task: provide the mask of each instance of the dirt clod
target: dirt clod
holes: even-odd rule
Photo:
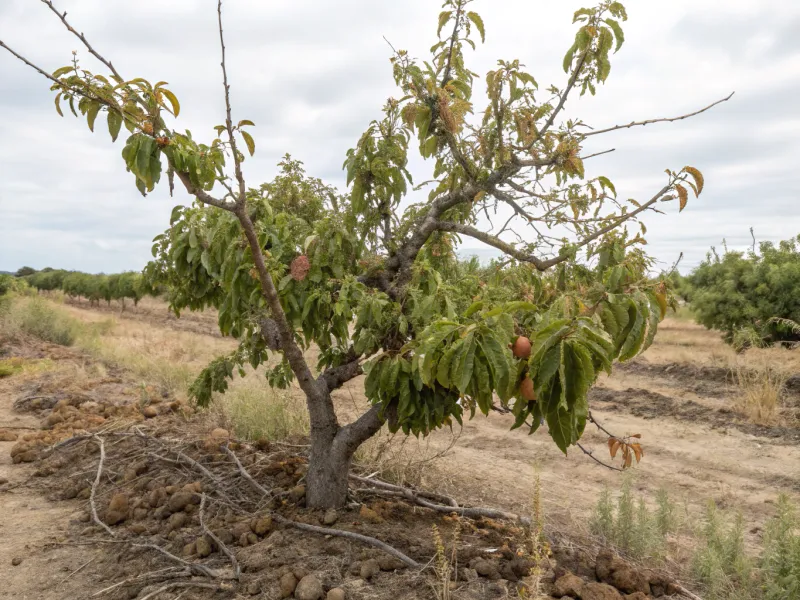
[[[273,523],[271,516],[265,516],[258,518],[254,519],[251,524],[251,528],[256,535],[263,536],[269,532],[272,528]]]
[[[341,588],[334,588],[329,590],[326,596],[326,600],[345,600],[346,596],[345,591]]]
[[[11,563],[14,566],[19,566],[23,561],[24,560],[20,557],[13,557]]]
[[[212,548],[211,544],[208,539],[204,535],[195,541],[195,547],[196,553],[200,558],[209,556],[212,552]]]
[[[338,512],[334,509],[328,509],[324,514],[321,521],[324,526],[330,526],[336,523],[339,517]]]
[[[157,409],[153,406],[147,406],[142,409],[142,414],[145,418],[150,419],[157,417],[158,413]]]
[[[297,600],[321,600],[325,594],[321,583],[315,575],[308,575],[299,581],[295,590],[294,595]]]
[[[298,584],[298,579],[290,572],[283,575],[280,580],[280,588],[281,598],[287,598],[291,596],[294,592]]]
[[[180,491],[174,493],[170,498],[167,505],[171,512],[177,512],[185,509],[189,504],[200,504],[201,497],[198,493]]]
[[[581,600],[622,600],[622,596],[617,589],[605,583],[592,582],[586,584],[581,591]]]
[[[360,571],[360,577],[364,580],[370,580],[381,571],[380,566],[377,560],[373,559],[369,559],[361,564]]]
[[[376,511],[370,508],[363,504],[359,512],[359,517],[363,520],[367,522],[375,524],[382,523],[384,520]]]
[[[583,580],[571,573],[567,573],[555,581],[553,589],[553,596],[558,597],[568,596],[573,597],[580,597],[580,593],[585,584]]]
[[[18,434],[7,430],[0,430],[0,442],[13,442],[18,440]]]

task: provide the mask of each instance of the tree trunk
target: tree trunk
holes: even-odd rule
[[[334,452],[334,443],[327,444],[318,442],[315,444],[312,436],[312,444],[306,483],[306,505],[310,508],[324,509],[329,508],[340,508],[346,505],[351,457],[345,456],[340,452]]]

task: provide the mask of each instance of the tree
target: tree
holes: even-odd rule
[[[19,278],[34,274],[37,271],[31,267],[25,266],[16,271],[14,276]]]
[[[708,328],[723,331],[724,339],[739,350],[749,346],[785,342],[796,342],[800,340],[800,251],[800,236],[776,244],[761,242],[757,253],[754,242],[752,250],[745,253],[726,250],[721,257],[713,250],[687,279],[692,309],[699,322]]]
[[[430,61],[418,62],[406,51],[396,51],[390,61],[401,98],[387,100],[381,119],[372,122],[345,159],[348,189],[345,195],[306,175],[301,163],[286,156],[276,179],[260,187],[248,187],[240,166],[255,150],[251,120],[234,120],[226,69],[221,0],[218,7],[226,117],[209,144],[172,128],[182,106],[164,82],[126,78],[80,34],[79,39],[110,73],[107,77],[82,68],[77,61],[50,74],[0,43],[51,81],[59,114],[65,104],[93,129],[100,112],[106,113],[110,136],[116,140],[124,125],[128,133],[122,155],[142,195],[153,190],[165,172],[171,189],[176,179],[195,200],[191,207],[175,207],[168,230],[154,240],[154,260],[144,271],[153,285],[167,287],[173,310],[218,308],[220,331],[242,340],[238,351],[213,361],[191,388],[199,404],[206,404],[245,363],[258,369],[274,353],[282,360],[267,372],[271,384],[285,386],[295,379],[305,396],[311,424],[307,503],[311,507],[341,506],[345,502],[350,461],[355,450],[387,423],[391,430],[420,435],[492,408],[496,398],[533,432],[545,420],[554,441],[564,452],[580,438],[588,417],[587,393],[598,373],[638,354],[651,343],[668,302],[666,284],[646,277],[651,262],[643,251],[645,227],[635,234],[627,227],[658,204],[677,200],[681,210],[704,186],[697,169],[667,170],[664,185],[648,201],[621,200],[608,177],[586,177],[584,140],[613,130],[700,114],[728,97],[691,114],[593,130],[578,119],[563,120],[562,111],[571,94],[594,94],[611,72],[610,56],[623,44],[624,6],[609,0],[575,12],[576,36],[564,59],[565,86],[542,89],[519,61],[500,61],[478,86],[465,52],[486,36],[482,18],[470,9],[473,0],[445,0]],[[473,275],[459,280],[454,248],[462,238],[473,238],[501,251],[506,257],[490,284]],[[371,408],[348,425],[339,424],[331,392],[362,374]],[[414,188],[407,164],[413,149],[433,164],[433,179]],[[509,210],[511,219],[501,228],[482,226],[479,218]],[[313,343],[319,350],[316,376],[304,353]],[[429,196],[404,207],[402,201],[425,186]],[[42,0],[74,34],[74,30],[49,0]],[[529,337],[530,349],[515,339]]]

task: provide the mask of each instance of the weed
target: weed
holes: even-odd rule
[[[23,299],[19,298],[5,304],[0,314],[3,323],[0,327],[5,337],[12,337],[16,334],[22,332],[45,341],[67,346],[73,345],[81,331],[81,324],[76,320],[50,304],[46,300],[38,298]]]
[[[772,365],[765,359],[760,365],[744,367],[740,362],[735,366],[733,375],[738,388],[738,393],[735,404],[737,411],[748,418],[752,422],[765,425],[774,423],[782,402],[784,385],[786,380],[786,375]]]
[[[705,585],[707,600],[744,600],[756,597],[753,565],[744,548],[744,522],[740,513],[732,521],[724,518],[719,512],[714,501],[709,501],[699,533],[700,545],[692,561],[692,568],[696,577]]]
[[[615,505],[610,491],[606,488],[601,494],[595,507],[590,523],[591,531],[602,538],[606,544],[613,546],[620,552],[639,558],[650,557],[663,557],[667,544],[667,537],[678,529],[675,506],[670,499],[666,490],[659,490],[656,498],[657,506],[654,514],[648,507],[643,497],[634,498],[631,478],[627,477],[623,483]]]
[[[236,380],[226,393],[217,399],[218,406],[238,437],[251,440],[266,439],[274,441],[282,440],[295,435],[306,435],[309,430],[308,414],[301,399],[292,395],[287,391],[271,388],[263,377],[259,378],[255,373],[245,378]]]
[[[777,513],[768,523],[765,530],[764,547],[761,563],[764,583],[763,587],[765,600],[782,600],[788,598],[800,598],[800,517],[796,508],[791,502],[788,496],[783,494],[778,498],[777,507]]]

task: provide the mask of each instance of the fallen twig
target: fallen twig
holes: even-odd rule
[[[207,567],[203,565],[189,562],[178,557],[161,547],[155,544],[142,544],[134,543],[130,546],[137,548],[151,549],[155,550],[171,560],[172,560],[188,567],[199,574],[211,578],[217,578],[217,574]]]
[[[69,575],[59,582],[59,585],[63,584],[76,574],[83,570],[86,567],[97,559],[97,555],[70,573]]]
[[[366,483],[385,490],[392,491],[401,492],[403,496],[413,499],[414,495],[429,499],[438,502],[457,508],[460,506],[454,499],[444,495],[433,492],[429,492],[422,490],[414,490],[397,485],[366,477],[362,477],[354,474],[349,474],[350,479],[364,483]]]
[[[207,496],[204,492],[201,498],[201,502],[199,510],[199,519],[202,530],[207,535],[216,543],[221,552],[222,552],[230,559],[233,569],[233,578],[239,581],[241,573],[240,567],[234,553],[222,542],[220,538],[213,533],[206,525],[204,519],[204,513]]]
[[[90,506],[93,520],[107,532],[111,537],[116,537],[115,532],[107,525],[99,519],[95,502],[97,487],[99,486],[102,475],[105,458],[105,450],[104,441],[100,436],[95,436],[100,448],[100,456],[96,476],[91,488],[90,499]]]
[[[140,575],[139,576],[123,580],[96,592],[89,597],[94,598],[116,589],[122,586],[139,582],[147,581],[160,582],[170,579],[182,577],[192,577],[192,570],[188,568],[182,569],[178,567],[170,567],[153,572]]]
[[[203,588],[218,591],[222,588],[218,584],[214,584],[202,582],[186,581],[180,581],[178,582],[171,582],[151,592],[139,599],[140,600],[149,600],[164,592],[175,589],[196,587],[197,588]]]
[[[244,467],[234,452],[226,445],[222,445],[221,448],[223,450],[233,459],[237,466],[240,473],[248,482],[253,488],[264,496],[271,496],[270,492],[255,480]]]

